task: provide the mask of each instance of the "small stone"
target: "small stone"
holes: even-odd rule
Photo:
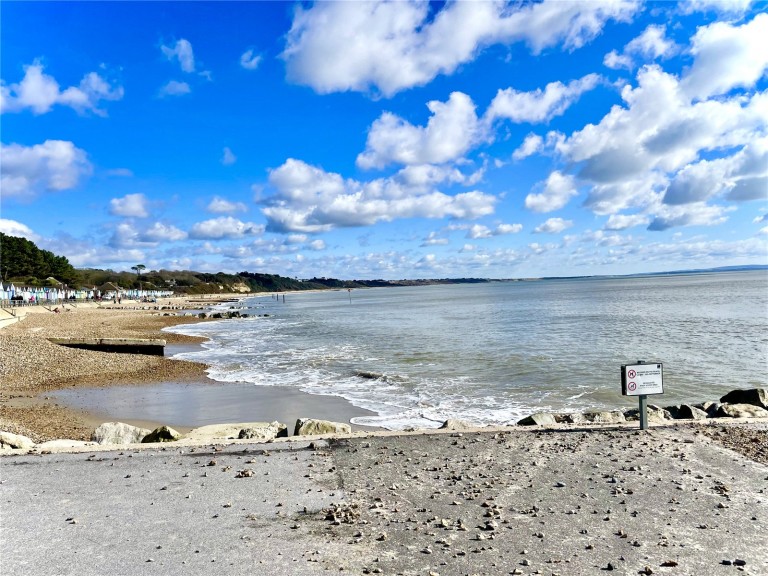
[[[667,560],[661,563],[662,568],[663,567],[674,567],[678,566],[678,562],[677,562],[673,560]]]
[[[722,566],[723,565],[727,565],[728,566],[732,565],[732,561],[727,559],[725,559],[721,561]]]
[[[606,567],[605,569],[609,571],[611,571],[615,569],[615,566],[611,563],[609,562]]]
[[[736,559],[733,561],[733,565],[740,566],[744,566],[746,565],[746,561],[742,559]]]
[[[527,566],[526,567],[531,565],[530,561],[527,559],[523,559],[520,564],[523,566]]]

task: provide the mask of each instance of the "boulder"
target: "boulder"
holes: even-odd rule
[[[710,418],[716,417],[716,414],[722,404],[718,402],[707,401],[702,403],[693,405],[695,409],[696,408],[703,410],[708,416]]]
[[[528,426],[530,425],[549,426],[557,424],[556,416],[555,414],[542,412],[533,414],[522,419],[517,422],[518,425]]]
[[[716,414],[716,417],[749,418],[768,418],[768,410],[749,404],[729,404],[725,403],[721,404]]]
[[[277,437],[287,437],[287,425],[275,421],[263,427],[249,427],[241,429],[238,435],[238,439],[244,439],[267,440]]]
[[[605,411],[585,412],[584,415],[585,419],[589,422],[596,423],[603,423],[612,424],[625,422],[626,420],[623,412],[616,410],[618,411]]]
[[[572,413],[564,413],[554,414],[557,423],[574,424],[582,424],[587,422],[587,420],[582,413],[578,412]]]
[[[668,406],[664,409],[670,414],[672,419],[683,419],[702,420],[708,418],[708,414],[702,409],[686,404],[682,404],[680,405]]]
[[[748,404],[760,407],[764,409],[768,409],[768,388],[755,388],[751,389],[744,389],[734,390],[723,396],[720,400],[721,403],[736,404]]]
[[[440,427],[440,429],[453,430],[459,430],[468,429],[477,427],[471,423],[467,422],[463,420],[455,419],[446,419]]]
[[[28,449],[34,447],[35,443],[28,437],[8,432],[0,431],[0,449]]]
[[[108,444],[129,444],[140,443],[145,436],[151,432],[149,429],[142,428],[119,422],[110,422],[101,424],[92,435],[91,440],[101,445]]]
[[[249,423],[236,423],[218,424],[203,426],[192,430],[183,437],[181,441],[185,443],[209,443],[218,442],[235,439],[239,439],[241,431],[249,429],[254,431],[251,438],[258,441],[270,441],[276,437],[281,427],[285,428],[285,425],[278,422],[251,422]],[[262,431],[256,434],[255,430]]]
[[[672,413],[668,409],[659,407],[659,406],[652,404],[647,404],[647,417],[649,423],[661,423],[667,420],[670,420],[674,418]],[[639,421],[639,409],[630,409],[623,412],[624,417],[628,421]]]
[[[346,434],[351,433],[351,426],[348,424],[308,418],[301,418],[297,420],[295,427],[294,435],[300,436],[307,435],[342,434]]]
[[[144,437],[141,442],[144,443],[170,442],[174,442],[180,439],[182,436],[179,432],[174,429],[167,426],[162,426],[155,429]]]

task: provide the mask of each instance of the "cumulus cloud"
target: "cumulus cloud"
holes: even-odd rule
[[[230,216],[207,220],[194,224],[189,232],[189,237],[196,239],[206,239],[213,240],[242,238],[246,236],[262,234],[264,231],[264,226],[250,222],[243,222]]]
[[[420,247],[425,247],[437,245],[445,245],[449,244],[449,238],[440,237],[437,232],[431,231],[426,239],[425,238]]]
[[[596,0],[584,2],[562,2],[551,0],[528,4],[512,2],[449,2],[435,14],[430,13],[430,4],[416,0],[400,2],[320,2],[307,9],[297,9],[283,54],[289,79],[310,86],[319,93],[353,90],[358,91],[376,90],[387,97],[413,86],[424,85],[440,74],[452,74],[459,65],[473,60],[481,50],[491,45],[524,42],[536,53],[555,45],[569,50],[579,48],[597,36],[608,21],[628,21],[639,8],[640,3],[633,0]]]
[[[93,168],[88,160],[86,152],[78,148],[71,141],[47,140],[43,143],[29,147],[16,144],[0,145],[0,185],[4,196],[29,196],[45,190],[60,191],[75,188],[81,179],[91,174]]]
[[[351,179],[345,180],[338,174],[328,172],[295,159],[289,159],[281,166],[270,171],[269,182],[277,192],[266,201],[262,211],[269,220],[268,230],[282,232],[288,231],[311,233],[327,231],[337,227],[366,226],[381,221],[390,221],[402,218],[446,218],[473,219],[493,213],[496,197],[476,191],[471,191],[451,196],[429,187],[410,188],[395,178],[385,178],[364,182]]]
[[[562,218],[557,217],[555,218],[550,218],[534,229],[534,233],[547,233],[554,234],[559,233],[573,226],[573,221],[569,220],[565,220]]]
[[[716,205],[711,205],[701,202],[684,206],[672,206],[664,205],[660,207],[647,229],[651,231],[663,231],[673,227],[684,226],[710,226],[721,224],[727,220],[726,213],[734,209]]]
[[[240,64],[244,69],[251,70],[255,70],[259,65],[262,59],[261,55],[255,53],[253,49],[248,49],[241,55],[240,60]]]
[[[37,242],[39,240],[39,236],[32,231],[29,227],[24,224],[14,220],[0,218],[0,232],[10,236],[25,238],[31,241]]]
[[[687,0],[681,4],[681,8],[684,13],[703,12],[708,12],[712,11],[721,14],[731,16],[738,16],[744,14],[749,8],[754,0]]]
[[[125,195],[123,198],[115,198],[110,200],[110,214],[118,216],[144,218],[149,215],[146,198],[143,194],[138,193]]]
[[[521,146],[513,152],[513,159],[520,160],[539,152],[544,147],[544,141],[542,137],[536,134],[532,133],[526,136]]]
[[[553,171],[544,183],[540,184],[543,190],[539,193],[533,193],[526,196],[525,203],[525,207],[535,212],[550,212],[564,207],[573,196],[577,195],[577,191],[574,177],[570,175],[565,175],[558,171]]]
[[[682,88],[689,97],[700,99],[715,95],[724,94],[737,87],[752,88],[763,75],[768,65],[768,49],[766,49],[766,39],[768,35],[768,13],[759,13],[751,21],[740,26],[734,26],[726,22],[718,22],[699,28],[692,40],[691,52],[695,57],[694,64],[682,82]]]
[[[641,226],[647,226],[649,223],[649,219],[647,215],[641,214],[624,215],[622,214],[612,214],[609,218],[605,225],[604,229],[615,231],[624,230],[632,227]]]
[[[765,140],[768,135],[768,92],[749,91],[766,68],[764,50],[753,54],[755,31],[768,22],[768,14],[758,14],[752,21],[736,26],[722,22],[699,28],[692,40],[694,63],[680,77],[664,72],[659,65],[647,65],[638,70],[636,86],[626,85],[621,92],[623,105],[614,106],[598,123],[590,124],[566,137],[550,132],[542,149],[556,151],[576,172],[581,186],[587,189],[586,207],[601,215],[614,215],[628,209],[647,215],[650,230],[664,230],[674,226],[715,225],[726,221],[728,208],[706,204],[717,200],[746,201],[765,198],[765,187],[768,180]],[[720,75],[719,69],[735,59],[740,61]],[[743,62],[738,59],[750,51]]]
[[[188,83],[174,80],[171,80],[161,87],[158,93],[159,97],[174,96],[178,96],[190,93],[191,89]]]
[[[248,209],[244,203],[240,202],[233,202],[217,196],[215,196],[208,205],[206,209],[209,212],[222,214],[238,212],[246,212]]]
[[[187,39],[180,39],[172,46],[161,45],[161,50],[168,60],[172,61],[176,60],[179,64],[182,71],[189,73],[195,72],[196,66],[192,45]]]
[[[184,240],[188,237],[187,233],[172,225],[162,224],[164,223],[156,222],[141,233],[141,238],[146,241],[154,242],[158,243],[162,241],[179,241]]]
[[[548,122],[554,117],[562,115],[584,92],[594,89],[597,85],[601,78],[596,74],[589,74],[579,79],[571,81],[566,85],[559,81],[548,83],[544,90],[538,89],[527,92],[521,92],[511,88],[499,90],[490,105],[486,115],[490,121],[500,118],[506,119],[517,123],[528,122],[533,123]]]
[[[646,61],[650,61],[661,58],[668,58],[678,52],[679,48],[674,42],[666,38],[666,27],[662,25],[649,25],[642,34],[631,41],[625,46],[622,55],[614,50],[605,55],[603,63],[608,67],[614,69],[624,68],[631,69],[634,65],[633,57],[640,57]]]
[[[44,66],[37,60],[32,64],[24,67],[25,74],[21,82],[9,85],[0,84],[0,112],[17,112],[30,108],[35,115],[48,113],[54,105],[62,105],[70,107],[80,113],[90,112],[100,116],[107,116],[106,111],[98,107],[102,100],[121,100],[125,92],[121,86],[113,85],[93,71],[85,75],[78,86],[74,86],[61,90],[57,81],[51,76],[44,73]]]
[[[395,163],[407,165],[420,164],[439,164],[455,160],[464,154],[484,136],[478,121],[474,104],[469,96],[460,92],[453,92],[447,102],[431,101],[426,105],[432,114],[425,127],[418,127],[391,113],[385,112],[372,124],[367,137],[366,150],[357,157],[357,165],[363,168],[382,168],[388,164]]]

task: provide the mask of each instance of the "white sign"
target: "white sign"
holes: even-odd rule
[[[663,367],[661,363],[643,363],[645,364],[625,365],[622,366],[622,394],[626,396],[633,396],[663,394]]]

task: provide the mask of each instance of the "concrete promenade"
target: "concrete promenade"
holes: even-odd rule
[[[469,574],[578,574],[763,575],[768,573],[768,466],[726,448],[701,426],[671,426],[642,432],[624,428],[541,430],[528,429],[402,434],[384,433],[331,440],[289,440],[264,444],[105,449],[77,453],[3,456],[0,460],[0,571],[1,575],[152,575],[255,574],[259,575],[352,574],[464,575]],[[761,423],[749,442],[764,442],[766,424]]]

